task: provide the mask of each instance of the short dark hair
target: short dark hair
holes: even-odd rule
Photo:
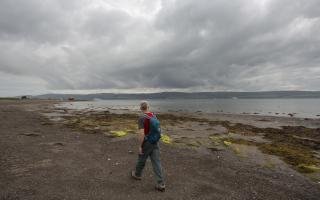
[[[143,112],[144,111],[148,110],[149,106],[149,103],[146,101],[142,101],[140,104],[140,108]]]

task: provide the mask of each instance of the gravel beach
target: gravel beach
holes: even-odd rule
[[[172,199],[242,199],[320,199],[320,180],[316,174],[311,178],[307,175],[299,172],[281,157],[262,153],[259,149],[261,146],[247,146],[233,141],[243,139],[243,135],[229,133],[228,137],[232,137],[232,143],[231,147],[226,139],[222,141],[226,144],[212,146],[213,137],[223,135],[235,126],[221,123],[226,120],[233,124],[240,123],[248,125],[255,125],[259,131],[269,127],[275,128],[286,125],[291,126],[298,125],[315,129],[320,127],[320,120],[310,120],[256,116],[226,115],[190,115],[191,119],[181,118],[179,124],[169,124],[164,113],[161,117],[166,131],[175,144],[161,143],[161,157],[165,173],[167,189],[162,193],[154,190],[154,180],[150,161],[145,168],[142,182],[130,179],[129,172],[134,167],[137,156],[138,144],[133,132],[124,137],[113,137],[97,128],[90,126],[88,130],[85,126],[78,127],[83,114],[61,109],[56,111],[53,106],[58,101],[32,100],[22,101],[2,100],[0,106],[0,200],[37,199]],[[245,137],[251,142],[268,144],[264,137],[254,134]],[[192,119],[208,119],[205,121],[192,121]],[[116,124],[105,124],[104,127],[112,127]],[[112,115],[105,115],[115,122]],[[63,113],[62,117],[51,113]],[[77,116],[78,124],[72,121]],[[130,114],[130,119],[134,120],[134,115]],[[311,143],[317,145],[317,139]]]

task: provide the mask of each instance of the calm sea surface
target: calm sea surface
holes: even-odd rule
[[[285,116],[289,117],[288,113],[295,113],[295,117],[312,118],[320,118],[320,99],[203,99],[199,100],[199,99],[194,100],[190,99],[185,100],[179,99],[172,99],[168,100],[149,100],[153,111],[172,111],[195,112],[214,113],[251,114],[262,115],[281,116]],[[56,107],[65,107],[71,109],[92,109],[96,110],[115,109],[122,109],[139,110],[139,106],[140,100],[97,100],[95,101],[69,102],[60,104]]]

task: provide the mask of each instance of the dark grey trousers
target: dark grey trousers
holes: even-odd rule
[[[160,154],[159,145],[157,144],[152,144],[146,141],[143,145],[142,147],[143,151],[143,154],[139,154],[139,155],[136,166],[136,172],[135,170],[136,176],[142,176],[142,172],[144,168],[146,162],[149,156],[151,161],[154,173],[156,177],[157,183],[160,184],[164,183],[164,179],[163,177],[161,163],[160,158]]]

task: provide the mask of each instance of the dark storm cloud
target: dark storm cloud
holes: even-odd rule
[[[2,0],[0,4],[0,76],[12,76],[12,80],[0,78],[3,93],[5,84],[11,88],[15,85],[19,88],[21,84],[19,77],[26,82],[26,87],[42,90],[69,89],[108,89],[171,88],[197,90],[241,90],[245,91],[262,90],[317,90],[320,83],[320,3],[316,0],[303,1],[299,0],[237,0],[233,1],[215,0],[165,0],[145,1],[71,0],[65,1],[43,0]]]

